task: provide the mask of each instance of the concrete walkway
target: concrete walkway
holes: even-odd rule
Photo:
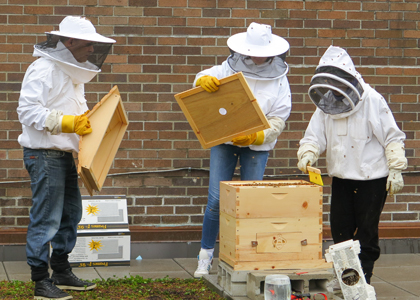
[[[420,299],[420,254],[382,254],[375,267],[372,282],[376,292],[378,300],[389,300],[394,299],[409,300]],[[132,275],[137,275],[147,278],[163,278],[167,276],[173,278],[191,278],[195,270],[197,262],[195,258],[176,258],[172,259],[154,259],[132,260],[130,266],[115,267],[80,268],[74,269],[74,273],[81,278],[89,280],[96,279],[119,278]],[[6,261],[0,263],[0,280],[15,280],[26,281],[30,280],[30,270],[28,265],[23,261]],[[216,276],[218,260],[215,259],[210,277]],[[247,300],[250,298],[244,297],[234,297],[233,300]]]

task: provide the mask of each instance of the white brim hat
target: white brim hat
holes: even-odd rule
[[[68,16],[63,19],[59,25],[59,31],[45,32],[48,34],[56,35],[71,38],[96,42],[105,43],[115,43],[116,41],[110,38],[105,37],[97,33],[95,27],[90,21],[83,17],[75,16]]]
[[[270,25],[260,24],[253,22],[249,26],[246,32],[236,34],[230,37],[227,42],[228,47],[235,52],[248,56],[259,57],[272,57],[283,54],[288,51],[290,47],[288,42],[283,38],[272,33],[271,27]]]

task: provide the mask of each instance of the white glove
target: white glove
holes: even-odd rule
[[[315,162],[317,160],[315,154],[312,152],[305,152],[299,161],[297,165],[300,170],[305,173],[307,173],[307,165],[312,166]]]
[[[403,176],[402,178],[401,170],[389,169],[389,174],[387,180],[386,190],[389,191],[389,194],[392,195],[401,191],[404,186]]]
[[[318,160],[319,156],[319,148],[317,145],[309,143],[303,143],[299,148],[297,153],[298,161],[298,167],[302,172],[307,173],[307,168],[306,168],[308,164],[311,166]]]

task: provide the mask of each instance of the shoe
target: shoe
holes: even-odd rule
[[[48,300],[52,299],[57,300],[65,300],[72,299],[73,297],[60,289],[53,284],[53,280],[49,278],[45,278],[44,280],[38,281],[35,282],[34,299],[43,300]]]
[[[205,249],[201,249],[198,256],[198,266],[195,272],[194,273],[194,277],[196,278],[200,278],[205,275],[208,275],[212,266],[213,258],[214,257],[210,257]]]
[[[77,291],[90,290],[96,288],[96,284],[79,279],[76,275],[74,275],[70,268],[62,272],[56,272],[54,271],[51,277],[51,278],[54,282],[54,283],[58,288],[66,290],[79,290]]]

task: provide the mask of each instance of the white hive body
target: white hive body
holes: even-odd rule
[[[354,300],[358,299],[371,300],[376,300],[376,294],[374,288],[366,282],[358,255],[360,252],[360,245],[359,241],[348,240],[344,242],[338,243],[331,246],[326,251],[325,257],[328,262],[333,262],[333,263],[337,278],[340,284],[343,296],[345,300]]]

